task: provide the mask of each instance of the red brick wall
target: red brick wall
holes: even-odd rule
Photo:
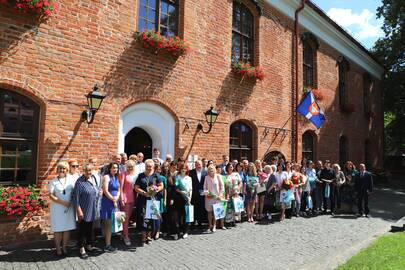
[[[98,157],[100,161],[106,161],[118,148],[118,121],[123,109],[134,103],[147,100],[157,102],[169,110],[176,120],[176,156],[188,153],[219,160],[221,155],[229,151],[229,125],[235,121],[242,119],[249,123],[255,131],[254,156],[261,157],[271,150],[279,150],[291,160],[291,135],[292,59],[293,22],[266,4],[264,13],[260,18],[252,4],[248,3],[256,17],[256,40],[255,62],[264,68],[267,77],[262,82],[242,81],[231,72],[231,47],[232,1],[181,1],[180,35],[190,43],[192,50],[190,54],[175,61],[170,61],[157,56],[142,48],[134,41],[133,34],[136,30],[138,1],[66,1],[60,0],[60,13],[38,27],[38,31],[28,28],[35,21],[26,14],[15,14],[2,6],[0,10],[0,86],[23,93],[31,97],[40,104],[42,113],[38,165],[38,181],[53,178],[56,163],[60,160],[74,157],[83,162],[90,157]],[[338,72],[336,61],[340,54],[321,41],[317,56],[318,68],[318,85],[326,98],[321,103],[328,120],[317,133],[316,158],[338,161],[338,136],[343,133],[349,137],[349,158],[357,162],[363,161],[364,140],[367,136],[371,139],[373,162],[374,166],[382,166],[382,118],[380,88],[375,80],[371,97],[376,116],[369,123],[362,113],[362,75],[364,71],[354,63],[350,63],[348,92],[352,103],[359,104],[353,114],[342,114],[338,106]],[[84,96],[92,87],[95,82],[106,86],[102,89],[108,96],[91,126],[80,121],[80,115],[86,104]],[[220,110],[220,115],[210,134],[196,134],[196,125],[211,104]],[[266,127],[284,127],[288,132],[275,135],[274,128],[265,136],[264,131]],[[299,133],[315,128],[306,121],[300,121]],[[300,90],[302,78],[302,55],[300,51]],[[190,129],[185,128],[186,118]]]
[[[46,240],[52,237],[50,232],[49,217],[49,212],[43,211],[35,215],[30,219],[26,217],[24,218],[8,217],[2,216],[0,219],[0,246],[9,246],[14,245],[25,242],[35,241],[42,240]]]

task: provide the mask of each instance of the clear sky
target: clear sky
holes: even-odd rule
[[[382,19],[377,20],[376,15],[376,9],[382,4],[381,0],[313,0],[311,1],[321,8],[325,13],[346,30],[355,38],[367,48],[371,49],[378,38],[383,36],[384,34],[381,29],[382,23]]]

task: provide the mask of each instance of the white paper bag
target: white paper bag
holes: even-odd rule
[[[146,202],[146,206],[145,219],[159,219],[161,218],[160,213],[160,201],[154,200],[147,200]]]
[[[244,201],[239,197],[237,198],[233,198],[233,203],[235,211],[235,213],[240,213],[244,211]]]
[[[226,213],[225,212],[224,203],[222,202],[218,202],[220,203],[217,203],[213,205],[213,209],[215,220],[217,220],[223,218],[224,218]]]

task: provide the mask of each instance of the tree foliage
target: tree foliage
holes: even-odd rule
[[[383,19],[383,24],[382,28],[384,32],[385,36],[377,41],[374,47],[373,52],[386,69],[386,72],[382,81],[382,85],[384,96],[384,106],[386,114],[392,115],[384,119],[393,122],[402,118],[405,114],[405,0],[382,0],[382,4],[377,10],[377,17]],[[392,142],[397,141],[397,138],[393,138],[394,134],[391,134],[387,129],[386,139]],[[405,129],[405,126],[398,127]],[[395,144],[390,146],[395,148]]]

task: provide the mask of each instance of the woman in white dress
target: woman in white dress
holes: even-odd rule
[[[69,166],[67,162],[60,162],[57,166],[57,171],[58,175],[56,178],[49,182],[48,187],[51,204],[50,210],[51,220],[51,229],[54,233],[54,238],[57,255],[67,254],[67,250],[66,245],[68,244],[70,235],[70,230],[74,230],[76,227],[74,207],[71,206],[72,196],[72,192],[74,187],[75,179],[68,175]],[[61,247],[61,241],[62,243],[62,250]]]

